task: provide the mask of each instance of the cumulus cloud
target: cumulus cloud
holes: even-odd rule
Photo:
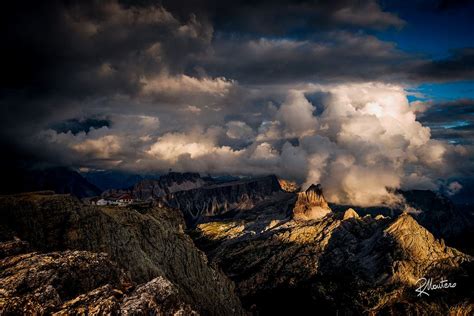
[[[317,119],[312,115],[315,109],[309,101],[304,96],[303,92],[295,91],[290,91],[284,103],[280,106],[276,117],[279,122],[283,123],[283,130],[287,137],[300,137],[313,134],[317,128]]]
[[[253,129],[244,122],[240,121],[231,121],[226,124],[227,128],[227,130],[226,134],[229,138],[236,139],[251,139],[254,137],[254,133]]]
[[[461,159],[467,155],[465,149],[432,139],[428,128],[420,124],[408,102],[404,88],[398,85],[378,83],[347,84],[307,86],[305,91],[289,90],[270,121],[265,121],[253,128],[243,121],[229,121],[222,126],[192,129],[186,132],[170,132],[149,138],[130,156],[125,155],[126,161],[118,154],[127,139],[129,143],[143,134],[143,130],[139,133],[123,135],[119,146],[114,135],[125,130],[122,126],[115,131],[113,126],[80,134],[81,139],[71,146],[71,139],[66,142],[78,154],[88,157],[95,154],[96,158],[111,159],[116,153],[114,161],[123,160],[121,167],[135,169],[161,169],[191,170],[209,173],[265,174],[272,173],[297,181],[305,186],[315,183],[322,183],[328,199],[333,202],[363,205],[390,205],[401,200],[394,192],[396,188],[410,189],[415,188],[436,189],[439,185],[439,178],[451,176],[459,172],[451,162],[452,158]],[[320,113],[308,100],[306,95],[325,94]],[[250,142],[246,146],[237,149],[224,143],[236,139],[244,139]],[[140,118],[137,122],[142,122],[154,123],[153,118]]]
[[[214,79],[210,78],[196,78],[185,75],[173,76],[161,75],[150,79],[144,78],[140,81],[143,85],[141,93],[148,96],[153,95],[163,98],[181,98],[185,96],[190,99],[199,95],[220,96],[225,96],[229,91],[233,84],[231,80],[220,77]]]

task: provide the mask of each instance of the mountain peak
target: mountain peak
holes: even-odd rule
[[[444,242],[435,238],[427,229],[422,226],[409,214],[405,212],[402,214],[384,230],[384,234],[396,243],[403,254],[403,258],[409,258],[421,264],[421,262],[427,262],[444,259],[453,255],[453,252],[458,252],[456,250],[445,246]]]
[[[307,190],[303,192],[299,192],[295,206],[293,210],[293,218],[298,219],[306,219],[306,220],[322,218],[331,211],[324,197],[322,187],[320,184],[312,184]]]
[[[346,220],[352,218],[360,218],[360,217],[356,211],[352,208],[350,208],[345,211],[343,216],[343,220]]]

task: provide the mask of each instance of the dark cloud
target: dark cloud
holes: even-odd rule
[[[183,21],[178,20],[168,11],[159,5],[139,6],[124,6],[116,1],[27,1],[6,4],[2,7],[0,36],[5,44],[2,49],[0,84],[0,103],[3,114],[0,118],[1,130],[0,140],[14,138],[21,140],[57,122],[73,118],[115,112],[123,113],[131,110],[119,96],[127,98],[139,95],[144,87],[144,79],[160,75],[164,78],[182,73],[189,58],[207,51],[214,30],[211,25],[192,16]],[[133,112],[138,115],[142,110],[135,108]],[[178,79],[174,86],[181,85]]]
[[[179,16],[186,17],[191,13],[195,13],[208,17],[213,23],[217,30],[234,33],[247,33],[261,35],[285,35],[291,33],[312,33],[331,28],[359,28],[382,29],[389,27],[401,27],[406,23],[394,14],[384,11],[376,0],[363,0],[357,1],[345,0],[323,1],[299,0],[295,1],[285,0],[270,0],[256,1],[242,0],[228,1],[204,0],[191,1],[181,0],[162,0],[163,5]]]
[[[3,11],[2,21],[4,25],[2,34],[7,44],[3,52],[2,68],[6,70],[1,77],[2,88],[17,89],[28,89],[28,93],[46,94],[89,95],[109,93],[135,93],[140,87],[140,76],[165,70],[172,73],[181,71],[189,55],[198,53],[207,47],[212,35],[212,27],[191,17],[184,22],[178,21],[167,11],[160,6],[136,7],[125,8],[115,1],[54,1],[52,2],[37,2]]]
[[[386,7],[391,10],[396,10],[401,8],[414,10],[418,10],[421,12],[427,11],[432,12],[449,12],[455,10],[464,9],[468,7],[474,3],[474,1],[470,0],[417,0],[409,1],[387,0],[382,1]]]
[[[437,0],[439,1],[434,1],[436,4],[436,8],[441,11],[450,10],[463,8],[473,3],[473,1],[471,0]]]
[[[411,75],[412,79],[419,81],[449,81],[470,80],[474,80],[474,47],[466,47],[466,48],[455,50],[448,58],[430,61],[424,61],[412,69],[412,73]]]
[[[265,84],[307,82],[356,81],[363,81],[392,79],[403,75],[399,73],[411,59],[408,55],[396,49],[395,44],[381,41],[375,37],[361,34],[355,34],[343,31],[334,31],[309,40],[269,39],[264,38],[245,40],[228,39],[217,41],[214,46],[214,54],[205,56],[201,63],[210,75],[223,74],[227,77],[236,78],[239,82]],[[229,64],[228,59],[234,61]]]
[[[457,144],[474,144],[474,100],[470,99],[461,99],[453,101],[441,103],[437,102],[428,102],[423,106],[426,106],[426,110],[418,114],[418,119],[425,125],[430,127],[432,135],[435,138],[445,140]]]

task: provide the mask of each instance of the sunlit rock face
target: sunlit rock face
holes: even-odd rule
[[[320,184],[316,185],[312,184],[307,190],[303,192],[299,192],[295,206],[293,210],[293,218],[296,219],[310,220],[311,219],[318,219],[323,217],[332,211],[331,210],[328,205],[324,197],[322,188]]]
[[[283,190],[287,192],[296,192],[300,190],[300,187],[296,182],[284,179],[278,178],[278,181],[282,189]]]
[[[343,220],[347,220],[351,218],[357,219],[360,218],[360,217],[356,211],[354,209],[350,208],[345,211],[343,216]]]

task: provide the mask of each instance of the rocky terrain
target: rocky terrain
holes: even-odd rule
[[[141,201],[152,201],[169,194],[179,191],[184,191],[201,187],[213,183],[212,179],[208,178],[203,178],[197,173],[183,173],[172,172],[161,176],[157,179],[155,178],[141,179],[132,185],[130,188],[108,189],[102,192],[101,196],[105,198],[115,195],[118,195],[126,193],[131,195],[135,199]]]
[[[408,213],[403,213],[392,218],[380,215],[360,217],[355,210],[349,209],[345,212],[332,213],[326,207],[325,200],[317,186],[313,186],[307,191],[300,193],[296,202],[289,196],[279,209],[275,204],[246,212],[247,217],[215,219],[199,224],[192,235],[201,249],[205,250],[212,262],[221,267],[228,276],[236,282],[238,292],[246,308],[264,315],[278,313],[296,313],[307,314],[311,309],[329,313],[358,314],[417,314],[444,315],[450,313],[468,316],[474,309],[474,292],[469,285],[473,282],[473,258],[455,249],[446,246],[444,240],[436,238]],[[457,283],[457,287],[432,293],[430,297],[416,297],[417,280],[423,277],[438,280],[443,278]],[[312,205],[325,208],[325,212],[314,217],[301,215],[312,209]]]
[[[365,215],[369,214],[373,216],[380,215],[394,217],[399,215],[406,211],[410,213],[420,224],[431,232],[438,238],[442,238],[450,245],[464,250],[474,255],[474,249],[469,241],[474,237],[474,216],[467,210],[462,209],[454,205],[447,197],[429,190],[416,190],[404,191],[400,190],[396,192],[405,200],[399,205],[391,208],[385,207],[371,207],[365,208],[354,206],[330,205],[335,212],[344,212],[347,208],[352,207],[361,215]]]
[[[460,241],[465,232],[472,229],[473,224],[472,220],[467,213],[460,212],[450,200],[443,196],[428,190],[413,190],[402,192],[407,204],[411,206],[415,210],[414,215],[418,222],[425,227],[436,236],[448,240],[455,245]]]
[[[48,191],[0,197],[0,314],[32,314],[194,315],[242,315],[249,311],[255,315],[293,314],[310,315],[316,313],[358,315],[472,315],[474,311],[474,258],[453,247],[452,241],[462,234],[468,236],[473,233],[469,222],[446,198],[428,191],[406,191],[404,208],[360,208],[329,204],[324,197],[323,188],[316,184],[303,191],[295,184],[272,176],[221,181],[189,173],[183,174],[171,173],[157,180],[138,183],[134,188],[136,195],[154,202],[125,207],[100,207],[82,204],[77,198]],[[427,291],[430,296],[416,292],[420,285],[420,278],[432,279],[435,285],[442,281],[457,284],[453,287]]]
[[[0,312],[4,315],[14,314],[21,315],[40,315],[51,314],[58,315],[103,314],[126,315],[148,314],[177,315],[199,315],[184,300],[173,283],[161,276],[136,287],[124,271],[116,264],[110,260],[107,254],[84,251],[64,251],[62,252],[40,253],[33,252],[15,255],[0,259]],[[0,242],[0,249],[4,246]]]
[[[12,268],[1,278],[7,278],[13,274],[21,273],[22,267],[37,264],[43,265],[42,260],[59,260],[57,266],[61,266],[62,257],[71,255],[66,251],[81,250],[96,253],[107,253],[112,261],[118,265],[135,284],[146,284],[141,287],[145,294],[134,293],[139,296],[148,295],[144,289],[165,284],[147,284],[158,277],[169,281],[183,303],[201,314],[218,315],[238,315],[243,313],[239,300],[234,293],[233,284],[220,272],[208,265],[206,256],[194,246],[193,242],[183,231],[184,222],[180,212],[173,209],[156,207],[143,209],[95,207],[81,204],[78,199],[67,195],[57,195],[46,192],[40,194],[28,194],[0,197],[0,241],[7,242],[4,253],[17,256],[20,251],[16,250],[15,243],[21,245],[26,241],[29,245],[29,251],[39,251],[57,259],[30,254],[32,261],[19,262],[29,257],[9,257],[3,260],[14,260],[1,263]],[[58,302],[65,303],[66,299],[72,299],[78,295],[87,295],[80,300],[90,300],[88,292],[107,284],[122,291],[122,287],[114,280],[104,280],[79,289],[65,290]],[[14,289],[3,294],[7,298],[15,297],[23,290]],[[34,296],[36,289],[24,291]],[[29,282],[25,279],[20,287]],[[59,252],[53,256],[50,252]],[[77,278],[84,277],[78,273]],[[133,303],[128,299],[129,304]]]
[[[236,216],[237,213],[254,208],[257,204],[266,200],[272,200],[278,195],[285,194],[279,184],[278,179],[274,176],[267,176],[259,178],[234,181],[218,184],[213,184],[194,189],[183,191],[178,191],[174,193],[166,195],[159,199],[160,204],[179,209],[183,212],[186,221],[189,226],[193,226],[197,222],[205,220],[210,217],[221,216]]]

